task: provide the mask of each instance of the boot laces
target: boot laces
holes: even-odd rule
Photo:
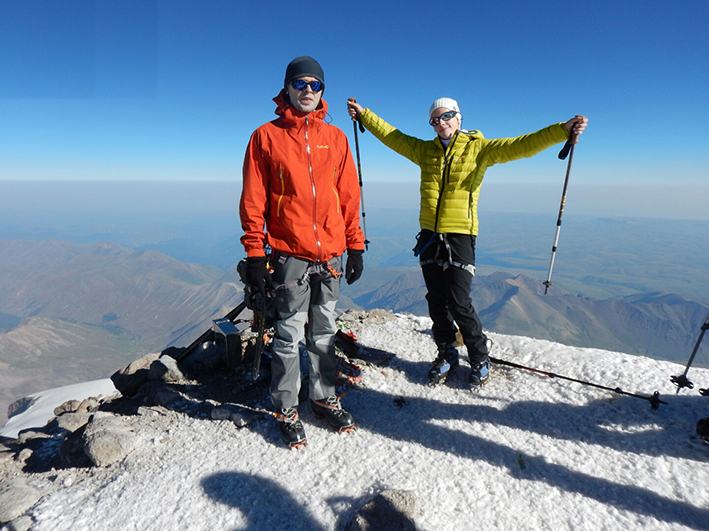
[[[294,424],[298,422],[298,413],[296,408],[283,408],[277,416],[279,421],[284,422],[290,424]]]
[[[329,408],[336,410],[341,410],[341,403],[339,397],[336,395],[332,395],[324,399],[316,401],[318,403]]]
[[[345,412],[341,405],[340,398],[336,395],[332,395],[320,400],[316,400],[315,403],[330,410],[331,414],[337,416],[337,417],[342,416]]]

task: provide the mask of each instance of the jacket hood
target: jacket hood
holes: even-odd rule
[[[287,98],[285,89],[282,89],[278,95],[273,100],[277,106],[275,113],[287,122],[296,123],[303,120],[306,114],[298,110],[289,103]],[[323,121],[327,115],[328,106],[325,100],[321,98],[320,103],[316,109],[308,114],[313,119],[317,121]]]

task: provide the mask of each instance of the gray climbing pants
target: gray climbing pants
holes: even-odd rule
[[[304,338],[309,360],[309,397],[315,401],[335,394],[336,366],[335,344],[336,324],[336,305],[340,292],[340,275],[342,271],[342,256],[334,257],[329,262],[313,262],[281,253],[276,253],[272,262],[274,269],[272,278],[276,286],[276,316],[274,327],[271,396],[274,407],[279,409],[297,406],[301,382],[300,355],[299,346]],[[333,275],[333,270],[338,276]]]

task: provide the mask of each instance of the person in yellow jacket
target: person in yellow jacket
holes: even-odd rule
[[[428,375],[429,383],[433,385],[444,382],[450,373],[459,367],[458,352],[454,344],[457,324],[466,346],[471,367],[469,381],[472,389],[480,389],[489,379],[489,344],[471,300],[470,293],[475,267],[475,242],[478,231],[477,205],[480,188],[487,168],[494,165],[532,156],[558,143],[566,141],[571,135],[578,136],[585,130],[588,120],[579,114],[566,122],[557,123],[533,133],[511,138],[487,139],[478,131],[468,131],[461,128],[462,114],[456,101],[448,97],[435,100],[429,110],[429,121],[437,136],[432,140],[423,140],[404,134],[352,99],[348,103],[348,112],[385,145],[418,165],[421,170],[420,192],[421,196],[419,220],[421,229],[414,252],[419,258],[427,290],[427,298],[434,337],[438,351]]]

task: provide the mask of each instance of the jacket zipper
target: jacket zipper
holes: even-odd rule
[[[277,211],[276,216],[279,217],[280,215],[280,210],[281,202],[283,198],[284,194],[284,184],[283,173],[282,168],[279,167],[279,176],[281,188],[280,194],[278,198],[277,205]]]
[[[320,263],[322,254],[321,251],[321,242],[319,236],[317,225],[317,209],[316,198],[317,200],[315,182],[312,167],[310,143],[309,142],[309,119],[307,114],[305,117],[305,140],[307,157],[308,167],[311,183],[313,198],[313,206],[312,215],[313,227],[317,248],[317,261]]]
[[[449,155],[452,155],[453,149],[452,149],[458,135],[458,131],[456,131],[444,152],[444,160],[442,173],[441,186],[436,208],[434,228],[434,232],[438,232],[437,226],[438,228],[440,210],[444,189],[450,177],[450,170]]]
[[[337,167],[334,167],[333,169],[332,188],[337,200],[337,211],[338,215],[341,212],[340,207],[340,201],[339,194],[336,187],[337,171]]]

